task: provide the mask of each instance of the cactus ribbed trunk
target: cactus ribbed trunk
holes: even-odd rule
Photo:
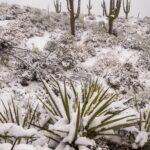
[[[109,19],[109,32],[108,30],[109,34],[111,34],[113,33],[113,19]]]
[[[128,14],[126,14],[126,19],[128,19]]]
[[[78,17],[79,17],[80,13],[80,8],[81,0],[78,0],[78,2],[77,11],[75,15],[74,1],[75,0],[66,0],[67,2],[67,7],[70,14],[70,20],[71,34],[74,35],[75,35],[75,22]]]
[[[105,1],[103,0],[102,6],[103,8],[104,14],[108,17],[109,23],[109,27],[108,32],[109,34],[113,34],[113,25],[115,18],[116,20],[119,15],[121,6],[121,4],[122,0],[110,0],[109,13],[107,12],[106,5]]]
[[[74,1],[72,0],[70,2],[70,18],[71,30],[71,34],[74,35],[75,35],[75,25],[74,12]]]

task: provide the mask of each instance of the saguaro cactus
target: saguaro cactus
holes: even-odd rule
[[[89,2],[87,6],[88,10],[88,15],[90,16],[91,15],[91,11],[92,7],[91,0],[89,0]]]
[[[54,5],[56,12],[56,13],[60,13],[61,11],[61,2],[58,0],[52,0],[54,1]]]
[[[121,4],[122,0],[110,0],[109,13],[107,13],[106,4],[104,0],[103,3],[104,1],[103,5],[104,3],[103,7],[105,12],[105,14],[108,18],[109,22],[109,31],[108,29],[109,34],[113,34],[113,24],[115,19],[118,18],[120,12]]]
[[[123,9],[126,16],[126,19],[128,19],[128,15],[130,11],[131,5],[131,0],[123,0]],[[125,3],[125,1],[126,1],[126,2]]]
[[[106,5],[104,0],[103,0],[101,4],[101,6],[103,10],[103,16],[107,15],[105,13],[105,7]]]
[[[67,7],[70,14],[70,19],[71,33],[73,35],[75,35],[75,22],[78,17],[79,17],[80,13],[81,6],[80,8],[81,4],[81,0],[78,0],[77,12],[75,14],[75,10],[74,5],[75,0],[66,0],[67,2]]]

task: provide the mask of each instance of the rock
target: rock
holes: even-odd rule
[[[112,88],[116,90],[119,90],[120,86],[120,84],[118,80],[116,79],[117,80],[109,78],[107,80],[107,84]]]
[[[57,43],[54,41],[48,41],[47,44],[46,44],[44,49],[50,52],[54,52],[57,48]]]
[[[25,87],[29,85],[29,82],[27,78],[22,78],[20,82],[20,84],[24,87]]]

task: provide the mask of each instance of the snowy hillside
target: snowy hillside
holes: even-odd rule
[[[136,18],[130,18],[127,20],[123,18],[118,18],[114,25],[114,29],[115,35],[110,35],[106,32],[107,18],[98,16],[89,17],[82,15],[77,19],[76,26],[76,36],[70,35],[69,15],[66,13],[57,14],[53,12],[49,14],[47,10],[43,10],[27,7],[20,8],[18,5],[11,5],[1,4],[0,7],[0,101],[3,101],[0,105],[0,150],[12,150],[13,143],[15,145],[14,150],[48,150],[53,149],[59,140],[62,140],[55,150],[72,150],[74,149],[72,144],[65,145],[64,143],[72,143],[75,132],[73,129],[78,121],[78,111],[83,110],[85,104],[89,110],[85,108],[86,113],[81,116],[83,123],[79,123],[81,128],[85,127],[85,131],[81,129],[74,144],[81,150],[95,149],[99,150],[110,149],[122,149],[127,147],[137,149],[145,145],[149,139],[150,123],[150,119],[148,120],[149,126],[140,131],[136,125],[128,128],[122,131],[124,135],[134,132],[135,138],[132,143],[128,140],[122,144],[114,144],[118,139],[121,143],[125,140],[116,136],[114,141],[109,137],[103,138],[91,138],[81,137],[85,134],[88,134],[89,129],[92,132],[98,126],[100,122],[114,121],[112,125],[115,127],[123,123],[140,118],[141,114],[148,112],[148,118],[150,115],[149,109],[150,93],[150,17],[145,17],[144,19]],[[101,106],[97,106],[95,103],[99,104],[98,101],[93,102],[97,93],[98,98],[100,94],[98,88],[102,84],[105,89],[109,88],[109,91],[105,98],[109,98],[112,93],[116,94],[115,100],[108,106],[109,112],[106,108],[95,118],[88,128],[88,123],[92,116]],[[96,90],[87,103],[82,102],[84,95],[80,85],[81,81],[90,81],[88,79],[99,80]],[[59,93],[61,89],[65,94],[65,88],[63,84],[63,80],[70,81],[70,78],[73,83],[77,93],[80,104],[75,104],[76,96],[74,90],[72,90],[72,84],[66,88],[68,93],[63,95],[68,105],[68,110],[63,107],[62,97]],[[47,83],[51,82],[50,87],[50,92],[54,98],[56,103],[50,106],[51,112],[46,109],[49,104],[47,101],[48,94],[46,94],[43,84],[48,87]],[[46,119],[54,125],[47,125],[49,132],[54,132],[51,139],[44,129],[41,131],[37,124],[42,125]],[[105,128],[101,127],[101,134],[121,134],[115,133],[113,129],[107,130],[103,133]],[[70,122],[66,122],[65,110],[70,112]],[[53,76],[60,84],[60,89],[53,83]],[[112,109],[118,115],[109,119]],[[15,124],[15,118],[18,122],[18,116],[20,116],[23,127],[21,123]],[[67,98],[73,100],[73,102],[67,102]],[[28,116],[28,109],[32,116]],[[19,109],[20,114],[15,110]],[[57,106],[61,111],[57,111]],[[33,110],[37,110],[35,115]],[[54,111],[56,116],[52,116]],[[114,122],[117,118],[119,122]],[[131,118],[127,119],[128,114]],[[25,127],[26,123],[30,125]],[[25,121],[30,118],[29,122]],[[108,124],[107,129],[111,126]],[[57,141],[53,140],[58,137]],[[137,108],[141,108],[140,112]],[[6,136],[6,140],[2,139]],[[9,119],[8,115],[12,116]]]

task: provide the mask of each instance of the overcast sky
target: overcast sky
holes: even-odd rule
[[[150,16],[150,0],[131,0],[132,2],[131,11],[131,15],[137,16],[140,11],[140,16],[142,17],[146,16]],[[47,9],[48,8],[48,4],[50,5],[50,9],[53,11],[54,11],[53,2],[53,0],[0,0],[0,2],[16,3],[22,5],[28,5],[39,8],[43,8]],[[101,0],[92,0],[93,6],[93,11],[92,9],[93,13],[99,14],[98,15],[102,13],[100,12],[101,6]],[[82,11],[83,13],[87,13],[87,4],[88,0],[81,0],[82,2]],[[65,0],[62,0],[63,8],[64,12],[66,8],[65,6],[66,4],[65,5]],[[108,1],[110,0],[105,0]],[[74,0],[76,1],[78,0]]]

